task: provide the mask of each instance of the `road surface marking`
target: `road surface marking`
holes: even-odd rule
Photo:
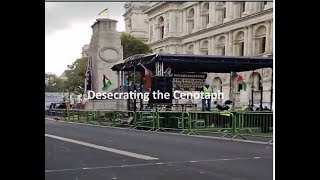
[[[94,167],[79,168],[67,169],[46,170],[45,169],[45,173],[60,172],[70,171],[87,170],[107,169],[116,168],[135,167],[147,166],[162,165],[174,164],[193,163],[210,162],[229,161],[249,160],[255,160],[258,158],[254,157],[249,157],[251,158],[239,158],[221,159],[216,159],[202,160],[184,161],[165,162],[157,163],[150,163],[140,164],[124,165],[112,166]],[[260,157],[257,159],[271,159],[274,157]]]
[[[74,124],[88,126],[92,126],[105,128],[118,129],[133,131],[143,132],[148,133],[152,133],[163,134],[179,136],[186,136],[193,137],[210,139],[221,140],[231,141],[238,142],[252,143],[255,144],[272,145],[273,147],[273,143],[261,141],[249,140],[236,139],[228,138],[216,137],[212,136],[198,135],[193,135],[176,133],[166,132],[147,131],[143,130],[135,129],[131,129],[120,127],[103,126],[99,125],[95,125],[83,123],[71,122],[61,120],[57,121],[59,122],[71,124]],[[47,120],[53,121],[57,122],[56,120],[49,118],[44,118]]]
[[[106,151],[111,152],[118,154],[119,154],[136,158],[146,160],[158,160],[158,158],[156,158],[139,154],[134,153],[126,151],[124,151],[116,149],[106,147],[93,144],[85,142],[75,140],[66,138],[53,135],[47,134],[44,135],[47,137],[48,137],[61,140],[64,141],[73,143],[89,147],[95,148],[97,149]]]

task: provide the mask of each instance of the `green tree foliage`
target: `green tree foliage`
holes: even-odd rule
[[[45,91],[48,92],[56,92],[63,91],[64,80],[63,79],[58,77],[54,74],[50,73],[45,73]]]
[[[132,36],[127,34],[122,34],[121,37],[121,43],[123,47],[123,58],[125,59],[133,55],[138,54],[152,53],[151,48],[146,44]]]
[[[64,86],[66,91],[73,92],[76,94],[81,94],[83,91],[85,76],[85,71],[86,65],[88,58],[86,57],[78,59],[71,65],[66,66],[69,68],[65,71],[66,82],[65,80]]]

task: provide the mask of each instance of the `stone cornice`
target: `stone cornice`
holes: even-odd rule
[[[144,13],[148,15],[148,19],[153,18],[155,16],[156,16],[163,11],[179,10],[180,9],[175,6],[180,3],[182,2],[174,2],[176,3],[170,2],[162,2],[160,3],[155,5],[144,11]]]
[[[131,14],[133,10],[141,10],[141,14],[144,14],[143,10],[144,12],[144,10],[149,8],[150,7],[146,5],[144,6],[133,6],[135,5],[132,6],[121,16],[126,17],[130,15],[130,12]]]
[[[181,44],[180,39],[181,38],[173,37],[168,37],[166,38],[165,38],[161,40],[156,41],[151,43],[147,43],[148,45],[153,46],[154,46],[153,48],[161,47],[167,45],[174,45],[179,44],[177,45]]]

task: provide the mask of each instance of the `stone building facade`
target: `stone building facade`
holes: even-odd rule
[[[273,2],[224,2],[185,2],[127,3],[125,5],[126,11],[124,15],[126,26],[126,33],[130,34],[142,40],[151,46],[152,50],[157,53],[188,54],[200,54],[230,56],[273,56]],[[238,86],[234,89],[235,93],[235,101],[237,106],[247,105],[253,102],[256,106],[260,106],[260,100],[262,95],[263,106],[269,107],[272,100],[272,69],[260,69],[255,71],[245,72],[239,72],[238,74],[242,75],[248,87],[246,91],[239,89]],[[208,73],[208,80],[212,85],[216,91],[221,90],[226,98],[230,96],[230,74]]]

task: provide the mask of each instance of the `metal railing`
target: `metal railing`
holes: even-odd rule
[[[233,112],[225,111],[184,111],[186,112],[178,111],[158,111],[154,110],[148,111],[129,111],[99,110],[69,110],[69,111],[58,109],[51,110],[46,110],[46,115],[57,120],[61,120],[92,124],[96,125],[124,127],[154,131],[158,131],[163,132],[168,131],[189,134],[214,134],[223,137],[229,137],[233,139],[238,137],[244,139],[251,137],[269,138],[271,143],[273,139],[273,112],[253,112],[237,111]]]

